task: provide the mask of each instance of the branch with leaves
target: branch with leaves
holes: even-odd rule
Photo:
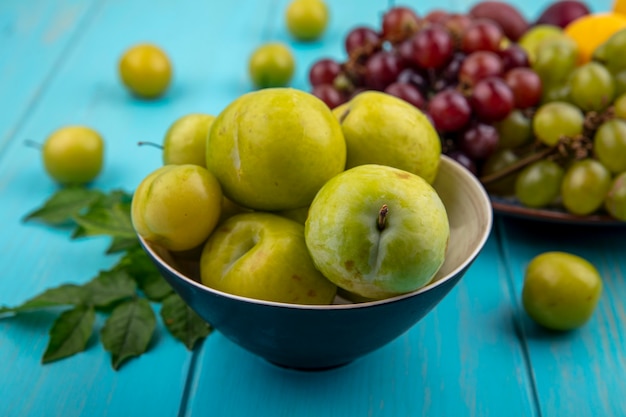
[[[81,285],[67,284],[51,288],[15,307],[0,307],[0,319],[12,317],[17,318],[24,314],[45,310],[51,310],[60,312],[49,331],[49,341],[41,362],[47,363],[68,357],[85,350],[95,327],[97,314],[105,315],[106,319],[99,333],[102,345],[111,355],[113,368],[118,369],[126,360],[140,355],[147,351],[157,324],[154,306],[160,304],[160,316],[169,333],[191,350],[211,333],[212,327],[187,306],[163,278],[141,247],[131,222],[130,208],[132,195],[118,189],[107,193],[97,190],[80,187],[61,188],[39,208],[26,215],[24,221],[37,221],[48,226],[72,229],[71,238],[76,239],[93,236],[108,236],[112,241],[106,251],[106,255],[121,255],[119,261],[109,270],[101,271],[91,280]]]

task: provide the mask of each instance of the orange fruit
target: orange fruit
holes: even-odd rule
[[[626,0],[615,0],[612,11],[616,13],[622,14],[626,14]]]
[[[591,58],[595,49],[603,43],[612,35],[618,31],[626,27],[626,15],[610,12],[604,13],[595,13],[580,17],[572,22],[564,28],[564,33],[575,41],[579,48],[579,65],[588,62]]]

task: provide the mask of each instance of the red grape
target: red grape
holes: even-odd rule
[[[482,80],[475,84],[472,90],[470,98],[470,104],[474,113],[480,121],[489,123],[498,121],[503,119],[514,109],[514,96],[512,91],[502,79],[494,77],[490,77]]]
[[[383,16],[382,21],[382,34],[383,38],[393,43],[397,43],[406,39],[418,29],[420,22],[420,20],[416,13],[410,8],[401,6],[391,7]]]
[[[454,37],[460,39],[465,31],[471,26],[472,20],[470,16],[463,14],[456,13],[450,15],[443,24],[450,32]]]
[[[435,23],[442,24],[449,18],[449,14],[447,11],[440,9],[435,9],[433,10],[432,10],[424,16],[424,21],[431,23]]]
[[[478,172],[477,167],[474,161],[466,154],[459,150],[453,150],[448,153],[448,156],[460,164],[471,172],[476,176]]]
[[[413,68],[404,68],[398,76],[396,81],[402,83],[406,83],[410,84],[414,86],[424,95],[428,89],[428,85],[427,76],[423,73]]]
[[[376,49],[380,43],[380,38],[378,33],[369,27],[360,26],[351,30],[345,38],[345,49],[348,55],[352,55],[355,51],[369,48]]]
[[[506,37],[512,41],[516,42],[529,28],[529,23],[517,8],[503,1],[491,0],[482,0],[474,5],[469,11],[469,15],[477,19],[481,18],[490,19],[497,23],[502,29]]]
[[[365,65],[364,81],[366,86],[372,89],[382,91],[390,84],[394,82],[403,69],[402,63],[398,56],[390,51],[384,50],[374,53],[368,60]]]
[[[458,143],[460,150],[473,160],[484,160],[494,153],[497,148],[499,140],[499,136],[496,128],[488,124],[478,123],[467,129],[458,139]]]
[[[503,71],[502,61],[496,53],[488,51],[477,51],[468,55],[459,68],[458,77],[460,82],[467,86],[471,86],[483,79],[492,76],[500,76]]]
[[[453,89],[446,89],[434,95],[430,100],[428,106],[428,111],[436,129],[441,132],[455,132],[464,128],[470,120],[471,116],[471,108],[466,98],[459,92]]]
[[[324,84],[332,84],[337,76],[341,73],[341,65],[336,61],[329,58],[325,58],[319,60],[312,65],[309,71],[309,80],[312,86]]]
[[[502,60],[503,67],[503,71],[505,72],[513,68],[522,67],[530,67],[530,64],[527,52],[523,48],[516,44],[510,44],[509,46],[497,52]]]
[[[444,28],[438,25],[433,25],[424,28],[415,33],[412,38],[413,53],[413,57],[415,64],[422,68],[431,69],[437,69],[446,65],[452,57],[454,50],[453,40],[451,34]]]
[[[408,83],[404,83],[396,82],[389,85],[384,91],[386,93],[402,99],[407,102],[420,109],[423,109],[425,106],[425,100],[422,94],[418,88]]]
[[[519,109],[523,109],[537,105],[541,99],[542,93],[542,83],[540,77],[532,69],[520,67],[521,68],[514,68],[507,72],[503,79],[512,91],[514,98],[515,107]]]
[[[347,101],[346,97],[340,92],[330,84],[321,84],[313,86],[311,93],[317,97],[321,100],[330,108],[334,108]]]
[[[535,24],[547,24],[564,28],[575,19],[590,14],[590,11],[586,4],[580,1],[572,0],[557,0],[548,5],[540,14]]]
[[[461,49],[468,54],[473,52],[482,50],[495,52],[499,50],[504,36],[501,27],[492,21],[480,19],[473,21],[470,27],[464,31],[461,41]]]

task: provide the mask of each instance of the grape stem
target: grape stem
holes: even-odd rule
[[[558,152],[558,146],[555,146],[546,148],[531,154],[500,170],[487,175],[481,176],[479,179],[482,184],[485,185],[495,182],[507,176],[520,170],[536,161],[540,160]]]
[[[385,204],[383,204],[379,211],[378,217],[377,220],[377,227],[379,231],[381,231],[385,229],[386,225],[386,220],[388,213],[388,206]]]

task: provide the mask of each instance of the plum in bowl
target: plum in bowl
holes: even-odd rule
[[[493,217],[489,197],[477,179],[466,169],[446,156],[442,156],[438,175],[433,185],[446,207],[450,226],[450,237],[444,263],[430,283],[416,291],[381,300],[353,303],[338,296],[332,305],[301,305],[262,301],[221,292],[202,285],[198,278],[198,262],[180,258],[164,249],[140,238],[141,244],[163,276],[192,309],[230,340],[245,349],[275,364],[285,367],[306,370],[328,369],[346,364],[387,344],[406,332],[436,306],[461,279],[481,251],[490,233]]]

